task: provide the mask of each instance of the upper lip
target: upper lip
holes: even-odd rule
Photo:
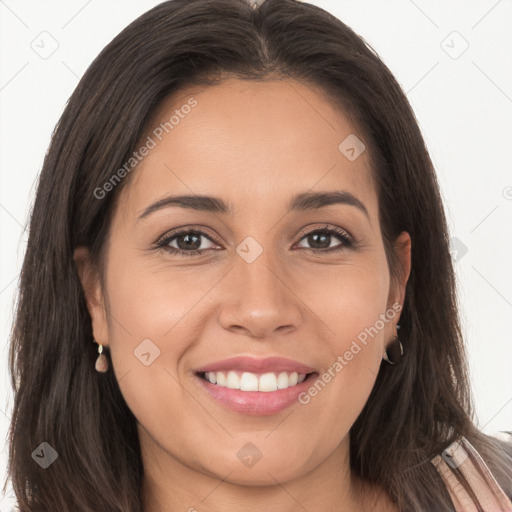
[[[241,371],[245,371],[253,373],[282,372],[295,372],[305,374],[315,372],[315,369],[296,361],[287,358],[279,357],[258,358],[245,356],[238,356],[213,362],[197,369],[196,373],[221,371],[226,370]]]

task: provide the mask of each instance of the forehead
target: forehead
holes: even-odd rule
[[[185,88],[166,99],[153,115],[141,145],[152,146],[136,168],[128,186],[122,204],[130,210],[139,211],[152,201],[169,194],[206,194],[225,198],[239,211],[244,209],[281,208],[292,195],[308,191],[346,190],[363,199],[371,215],[376,215],[376,192],[371,174],[368,150],[363,151],[355,160],[348,159],[343,142],[352,138],[365,139],[346,114],[336,107],[331,100],[318,89],[292,80],[261,82],[229,79],[217,85]]]

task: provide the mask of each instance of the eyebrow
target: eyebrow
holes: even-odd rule
[[[175,206],[198,211],[228,215],[232,214],[233,208],[221,199],[214,197],[202,195],[181,195],[179,196],[169,196],[165,197],[145,208],[137,220],[138,221],[161,209]],[[295,195],[288,203],[288,212],[296,211],[301,212],[314,210],[336,204],[342,204],[355,207],[361,211],[369,218],[369,214],[363,203],[351,193],[347,191],[332,191],[330,192],[308,192]]]

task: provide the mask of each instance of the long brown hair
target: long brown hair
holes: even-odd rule
[[[320,87],[359,127],[368,149],[378,190],[379,215],[390,271],[396,277],[398,270],[391,243],[402,230],[412,237],[412,267],[400,322],[400,335],[406,354],[397,366],[382,365],[374,389],[350,433],[352,470],[364,479],[384,485],[401,510],[454,510],[450,498],[430,459],[463,434],[478,449],[505,490],[512,495],[511,461],[503,446],[474,428],[464,350],[456,305],[455,284],[446,222],[435,173],[411,106],[394,77],[372,48],[346,25],[319,7],[293,0],[268,0],[255,7],[246,0],[174,0],[158,5],[125,28],[90,65],[70,99],[54,133],[43,166],[31,215],[29,237],[22,271],[10,355],[11,378],[15,396],[9,442],[9,473],[21,512],[62,511],[142,512],[141,485],[143,471],[135,418],[126,405],[112,370],[102,375],[93,371],[96,353],[88,311],[73,258],[74,248],[87,245],[98,262],[108,233],[114,203],[131,174],[101,199],[96,192],[129,158],[144,134],[151,115],[166,96],[189,84],[214,84],[228,74],[247,80],[291,78]],[[44,470],[29,455],[44,441],[58,452],[58,460]]]

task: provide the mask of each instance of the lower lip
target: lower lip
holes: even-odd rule
[[[298,402],[298,395],[310,388],[311,382],[318,376],[317,372],[309,375],[302,383],[284,389],[280,389],[270,392],[243,391],[220,386],[213,384],[197,375],[196,376],[202,386],[212,398],[224,406],[237,412],[252,416],[263,416],[275,414]]]

